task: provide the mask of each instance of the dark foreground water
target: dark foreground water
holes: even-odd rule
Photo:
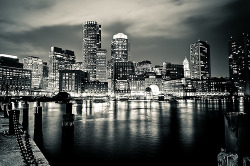
[[[156,164],[161,163],[165,165],[201,165],[217,166],[217,155],[225,145],[224,113],[226,110],[226,102],[219,105],[217,101],[211,102],[188,100],[181,100],[177,103],[150,101],[112,101],[108,103],[91,103],[85,100],[83,104],[73,104],[73,113],[75,114],[74,129],[74,142],[62,142],[62,131],[61,127],[62,117],[65,112],[65,105],[49,102],[40,104],[43,108],[42,129],[42,136],[38,144],[51,165],[83,165],[104,164],[115,165],[126,164],[133,165]],[[29,132],[32,138],[34,137],[34,115],[32,110],[29,113]],[[30,104],[30,111],[36,106],[35,102]],[[238,107],[242,110],[242,104]]]

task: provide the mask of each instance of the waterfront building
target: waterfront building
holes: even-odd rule
[[[233,37],[232,36],[228,42],[229,56],[229,75],[230,79],[237,88],[239,93],[244,93],[250,95],[249,85],[250,75],[249,76],[250,68],[250,38],[248,34],[244,34],[242,35]]]
[[[129,84],[131,93],[131,97],[135,99],[139,98],[141,98],[139,99],[144,98],[145,92],[145,80],[144,75],[131,75],[130,79],[129,80]]]
[[[86,83],[85,88],[85,92],[87,96],[103,96],[107,95],[108,91],[108,82],[101,82],[97,81],[94,81]]]
[[[41,86],[41,81],[43,78],[43,72],[44,66],[43,68],[44,63],[43,65],[43,60],[38,57],[32,56],[28,56],[24,58],[23,57],[22,63],[23,61],[23,68],[26,69],[31,70],[32,74],[32,83],[31,88],[38,89],[39,89],[43,86]]]
[[[15,56],[12,55],[0,54],[0,95],[8,96],[9,95],[26,95],[30,94],[31,90],[31,77],[32,75],[31,70],[23,69],[23,64],[19,63],[19,59]]]
[[[95,21],[88,21],[83,24],[83,43],[82,47],[83,49],[83,63],[85,71],[87,71],[90,75],[90,79],[91,81],[95,81],[96,79],[96,72],[97,54],[97,50],[101,48],[101,25],[100,25]]]
[[[59,89],[60,93],[62,91],[67,92],[72,95],[70,96],[75,96],[80,94],[84,92],[84,88],[86,84],[87,84],[89,80],[88,73],[80,70],[60,70],[59,73]]]
[[[105,49],[98,49],[97,52],[96,70],[96,80],[100,81],[101,82],[107,82],[107,50]]]
[[[185,58],[183,62],[184,74],[184,78],[190,78],[191,77],[190,74],[190,70],[189,63],[186,57]]]
[[[210,46],[207,42],[198,40],[200,41],[194,43],[190,45],[190,64],[191,78],[194,79],[209,79],[211,76],[210,56]]]
[[[62,50],[62,48],[56,47],[51,47],[49,54],[49,71],[48,86],[48,90],[52,92],[58,92],[59,90],[59,70],[71,70],[72,68],[72,64],[76,63],[75,62],[75,56],[74,51],[68,50]]]
[[[149,76],[145,76],[145,90],[147,87],[151,87],[149,86],[154,85],[158,87],[159,91],[159,93],[162,93],[163,91],[163,80],[161,75],[147,75]]]
[[[135,70],[134,63],[130,61],[126,62],[115,62],[114,66],[113,83],[114,83],[113,88],[115,93],[130,93],[129,78],[131,75],[135,75]]]
[[[179,97],[183,97],[184,96],[184,92],[183,79],[182,81],[183,77],[182,79],[166,80],[163,82],[163,94],[167,95],[165,96],[171,95]]]

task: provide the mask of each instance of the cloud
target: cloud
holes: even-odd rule
[[[87,0],[45,0],[41,1],[25,0],[20,1],[16,0],[1,0],[0,13],[0,53],[7,53],[23,57],[30,54],[35,56],[39,56],[44,59],[48,59],[48,52],[50,47],[54,45],[66,49],[74,50],[77,56],[78,60],[82,60],[82,24],[86,21],[93,20],[102,25],[102,47],[106,49],[110,55],[110,42],[114,34],[121,32],[127,34],[131,42],[131,51],[132,59],[137,60],[143,60],[147,59],[156,64],[160,64],[164,61],[169,61],[175,63],[182,63],[182,59],[186,56],[189,56],[189,45],[199,39],[208,41],[211,46],[212,72],[218,75],[228,73],[227,60],[227,41],[229,36],[235,33],[239,33],[249,31],[250,25],[247,21],[250,17],[249,9],[250,5],[250,1],[244,0],[227,0],[223,1],[213,0],[206,1],[200,0],[132,0],[123,1],[119,0],[97,0],[93,1]],[[226,64],[223,69],[219,63]]]
[[[55,26],[50,26],[42,27],[34,29],[27,31],[21,31],[21,32],[1,34],[0,36],[2,44],[0,45],[5,46],[0,50],[2,51],[6,50],[9,54],[18,55],[19,58],[23,58],[29,55],[38,56],[47,61],[48,59],[48,53],[51,46],[56,46],[61,47],[64,49],[68,49],[73,50],[77,53],[77,57],[80,61],[82,55],[81,54],[81,45],[82,40],[81,36],[82,34],[81,29],[81,25],[77,25],[73,26],[69,25],[59,25]]]

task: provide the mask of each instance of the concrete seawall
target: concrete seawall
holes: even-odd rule
[[[25,164],[22,157],[16,137],[15,135],[9,135],[6,131],[10,130],[9,129],[9,120],[8,118],[4,118],[4,114],[1,110],[0,113],[0,165],[5,166],[25,166]],[[49,163],[32,138],[29,138],[30,142],[35,159],[39,166],[47,166],[50,164]]]

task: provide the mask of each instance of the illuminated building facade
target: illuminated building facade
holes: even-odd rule
[[[190,70],[189,63],[186,57],[185,58],[183,62],[184,74],[184,78],[190,78]]]
[[[100,81],[101,82],[107,82],[107,50],[105,49],[98,49],[97,52],[96,67],[96,80]]]
[[[239,92],[250,94],[249,90],[249,86],[250,74],[249,76],[250,68],[250,37],[246,34],[242,34],[244,35],[233,37],[232,36],[228,43],[229,53],[229,76],[232,81],[236,87],[237,87]]]
[[[150,87],[152,85],[154,85],[158,87],[160,92],[164,91],[163,90],[163,80],[161,75],[149,75],[145,77],[145,88]]]
[[[111,59],[113,62],[128,61],[130,60],[130,43],[128,39],[128,36],[122,33],[119,33],[113,36],[113,40],[111,42]]]
[[[119,34],[114,35],[112,40],[111,43],[111,57],[110,68],[111,78],[113,81],[114,77],[113,79],[114,66],[115,62],[128,62],[130,59],[130,41],[128,40],[128,36],[122,33],[117,33]]]
[[[97,81],[94,81],[86,83],[85,89],[85,93],[89,96],[100,95],[100,96],[107,95],[108,91],[108,82],[101,82]]]
[[[59,90],[60,92],[63,91],[70,93],[73,96],[77,94],[82,94],[80,93],[84,92],[84,88],[87,83],[89,80],[88,73],[80,70],[60,70],[59,73]]]
[[[190,63],[191,79],[209,79],[211,76],[210,57],[210,46],[207,42],[198,40],[199,41],[190,45]]]
[[[42,87],[41,85],[41,81],[43,78],[43,60],[38,57],[30,56],[27,57],[22,60],[23,64],[23,68],[26,69],[31,70],[32,72],[32,83],[31,87],[35,89],[38,89]]]
[[[145,89],[145,80],[144,75],[131,75],[130,82],[131,97],[134,97],[135,99],[137,98],[141,99],[141,97],[144,97]]]
[[[51,49],[49,53],[49,71],[48,86],[48,90],[51,91],[59,91],[59,70],[73,69],[72,68],[72,64],[76,63],[75,62],[75,56],[73,51],[67,50],[62,50],[62,48],[56,47],[51,47]]]
[[[88,21],[83,24],[83,55],[84,69],[88,72],[90,73],[90,79],[91,81],[95,81],[96,79],[96,72],[97,54],[97,50],[101,48],[101,25],[100,25],[95,21]]]
[[[27,95],[30,93],[31,87],[31,77],[32,75],[31,70],[23,69],[23,64],[19,63],[19,59],[15,56],[10,55],[0,54],[0,95],[8,96],[9,95]]]

